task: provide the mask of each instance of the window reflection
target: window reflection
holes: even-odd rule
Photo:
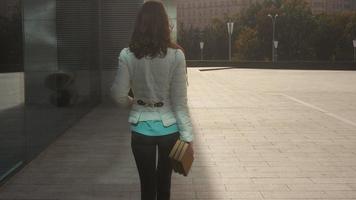
[[[0,181],[9,175],[13,170],[24,165],[34,158],[50,144],[53,140],[92,108],[100,102],[100,95],[101,85],[98,45],[98,5],[93,1],[45,0],[47,1],[31,0],[22,1],[16,0],[0,0],[0,53],[1,57],[0,62]],[[80,11],[73,9],[81,7]]]

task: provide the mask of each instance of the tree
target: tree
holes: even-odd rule
[[[184,24],[180,24],[178,31],[178,36],[177,40],[178,42],[183,48],[185,50],[186,58],[191,60],[196,59],[198,59],[200,54],[199,45],[198,39],[199,41],[199,30],[194,28],[191,25],[190,28],[188,30],[186,29]]]
[[[205,58],[214,59],[228,59],[228,37],[226,23],[230,19],[234,20],[233,47],[237,59],[271,60],[272,50],[272,21],[267,14],[278,15],[276,23],[275,39],[279,41],[278,50],[278,60],[348,60],[352,59],[352,40],[356,39],[356,12],[328,14],[322,14],[314,16],[308,4],[305,0],[267,0],[255,3],[242,12],[238,12],[231,16],[226,16],[222,19],[213,19],[210,25],[201,31],[205,34],[201,37],[205,43],[204,52]],[[190,51],[189,58],[200,58],[199,42],[195,36],[196,29],[191,29],[184,34],[185,45]]]
[[[272,49],[272,38],[273,33],[272,24],[272,20],[268,17],[268,13],[273,15],[278,14],[276,24],[275,39],[279,41],[279,58],[287,60],[296,59],[309,59],[313,57],[311,41],[311,32],[315,26],[312,14],[307,4],[304,0],[279,0],[277,1],[267,0],[263,2],[254,4],[243,13],[240,19],[242,20],[241,24],[245,26],[256,30],[256,35],[258,43],[258,50],[256,53],[255,59],[271,59]],[[242,57],[251,58],[251,55],[241,56]],[[238,40],[241,40],[239,35]]]
[[[259,43],[257,30],[253,28],[246,27],[245,29],[241,31],[238,38],[235,42],[235,45],[237,50],[236,54],[236,58],[239,60],[257,60],[263,56],[259,55],[263,52],[261,51],[260,50],[260,43]]]
[[[228,34],[226,24],[227,20],[222,20],[215,18],[214,20],[213,18],[211,25],[207,27],[206,28],[204,32],[205,32],[204,39],[206,45],[205,52],[207,56],[211,59],[217,60],[222,59],[228,59]]]
[[[313,42],[314,49],[317,59],[322,60],[352,60],[352,41],[356,34],[356,14],[353,12],[346,12],[348,13],[322,14],[316,16],[317,26],[316,31],[314,35],[314,44]]]
[[[313,35],[316,25],[313,15],[310,8],[304,0],[284,0],[283,5],[280,10],[280,15],[278,23],[278,29],[279,51],[279,58],[286,60],[306,60],[314,58],[313,47],[312,45]]]
[[[343,13],[340,13],[338,17],[336,17],[335,27],[340,31],[340,36],[337,42],[336,48],[335,51],[335,60],[352,60],[353,58],[353,46],[352,42],[356,37],[356,14],[351,12],[347,12]]]
[[[332,22],[332,17],[329,15],[323,14],[319,14],[321,15],[316,16],[317,27],[315,32],[313,35],[313,45],[316,56],[317,59],[322,60],[330,60],[334,53],[337,43],[338,37],[337,30],[334,29],[331,20]]]

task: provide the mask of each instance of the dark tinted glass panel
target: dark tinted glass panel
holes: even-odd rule
[[[22,22],[19,1],[13,0],[2,0],[0,3],[0,59],[0,180],[4,178],[9,173],[14,169],[21,165],[24,159],[25,142],[24,127],[24,77],[22,61]]]
[[[99,58],[99,1],[95,0],[82,1],[78,0],[28,0],[24,1],[0,0],[0,7],[1,44],[0,75],[0,179],[4,179],[12,170],[29,162],[41,152],[62,133],[69,127],[76,122],[94,106],[100,102],[101,96],[101,78]]]
[[[27,0],[23,2],[25,15],[24,20],[25,40],[26,106],[25,125],[28,136],[28,160],[32,159],[48,146],[48,144],[86,113],[95,105],[100,101],[100,70],[98,62],[99,53],[98,44],[98,1],[90,0],[86,1],[78,0]]]
[[[0,0],[0,31],[1,37],[0,56],[0,183],[15,169],[26,164],[34,158],[61,134],[101,101],[102,96],[107,95],[107,91],[102,92],[101,88],[108,89],[117,67],[117,57],[120,50],[128,45],[129,38],[133,25],[138,7],[142,4],[142,0],[38,0]],[[106,77],[102,88],[101,76]],[[101,69],[105,69],[103,75]]]
[[[22,57],[22,47],[21,49],[22,41],[22,19],[20,5],[19,0],[1,0],[0,5],[0,56],[1,54],[0,61],[0,73],[11,72],[23,72]]]

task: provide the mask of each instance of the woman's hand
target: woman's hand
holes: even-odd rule
[[[193,141],[189,142],[188,142],[191,146],[193,154],[194,156],[194,154]]]
[[[134,98],[130,96],[128,96],[129,101],[128,105],[130,109],[133,105],[134,103]]]

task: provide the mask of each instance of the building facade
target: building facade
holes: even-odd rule
[[[331,13],[347,11],[351,11],[356,9],[356,1],[354,0],[307,0],[314,14],[325,13]]]

